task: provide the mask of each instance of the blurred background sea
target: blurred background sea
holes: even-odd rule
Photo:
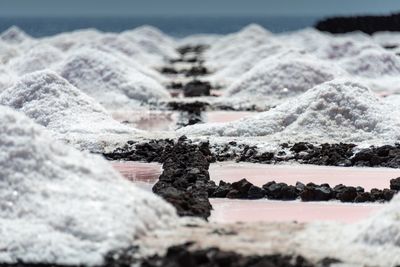
[[[2,32],[11,26],[16,25],[32,36],[39,37],[51,35],[63,32],[86,28],[95,28],[103,31],[112,32],[119,32],[137,27],[143,25],[151,25],[156,27],[168,34],[177,37],[182,37],[193,34],[203,33],[224,34],[237,31],[251,23],[257,23],[275,33],[298,30],[307,27],[312,27],[320,17],[303,16],[293,17],[278,16],[270,17],[255,16],[247,17],[220,17],[212,16],[208,17],[204,16],[200,17],[187,16],[173,17],[87,17],[83,18],[77,17],[4,17],[0,18],[0,32]]]

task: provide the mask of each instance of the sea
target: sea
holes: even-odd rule
[[[318,21],[319,17],[295,17],[271,16],[265,17],[261,16],[243,17],[226,17],[204,16],[200,17],[186,16],[181,16],[177,17],[75,17],[0,17],[0,32],[2,32],[11,26],[16,25],[32,36],[36,37],[40,37],[52,35],[63,32],[87,28],[95,28],[102,31],[111,32],[119,32],[137,27],[143,25],[151,25],[156,27],[166,33],[175,37],[182,37],[194,34],[208,33],[209,34],[224,34],[237,31],[247,25],[252,23],[256,23],[275,33],[298,30],[307,27],[311,27]]]

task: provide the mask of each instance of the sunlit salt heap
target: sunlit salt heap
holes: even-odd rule
[[[20,56],[15,58],[9,62],[8,66],[15,72],[19,75],[27,74],[28,73],[49,68],[53,65],[61,61],[63,57],[63,55],[61,51],[49,45],[43,44],[39,44],[29,48],[26,52],[21,52]]]
[[[16,79],[15,75],[11,72],[10,72],[4,67],[0,66],[0,93],[7,88],[13,85]]]
[[[125,107],[134,107],[142,103],[146,103],[170,97],[167,90],[156,81],[137,70],[124,64],[119,60],[111,55],[94,49],[88,49],[84,48],[78,50],[70,55],[57,69],[58,73],[78,88],[94,98],[107,108],[114,109]]]
[[[242,76],[227,89],[226,95],[229,96],[253,98],[262,98],[277,99],[295,96],[304,92],[319,84],[333,79],[341,74],[341,71],[333,65],[317,59],[317,58],[298,53],[298,52],[289,51],[277,55],[273,57],[269,57],[262,61]]]
[[[45,129],[21,114],[4,107],[0,107],[0,196],[1,200],[0,205],[0,262],[5,263],[29,262],[52,263],[72,265],[98,265],[102,263],[104,255],[111,250],[128,247],[134,243],[135,239],[149,231],[170,227],[176,219],[173,208],[157,197],[138,188],[115,172],[109,164],[99,157],[81,153],[52,139]]]
[[[32,40],[32,37],[31,37],[22,30],[16,26],[13,26],[8,29],[0,34],[0,40],[10,44],[22,44],[23,42]]]
[[[400,247],[400,195],[396,195],[389,204],[385,205],[382,210],[378,212],[371,217],[356,225],[357,230],[354,231],[355,237],[355,241],[372,245],[391,245],[395,246]]]
[[[395,54],[391,52],[386,51],[383,49],[370,49],[360,53],[360,54],[354,57],[350,57],[342,62],[342,66],[352,75],[359,76],[367,78],[380,78],[383,76],[400,76],[400,58]]]
[[[277,42],[271,42],[265,45],[261,45],[243,52],[241,56],[234,59],[226,66],[217,71],[214,75],[210,78],[216,81],[221,83],[228,84],[240,78],[240,77],[259,63],[267,58],[272,57],[278,54],[283,53],[293,53],[293,51],[297,51],[302,52],[300,50],[294,47],[287,46]]]
[[[198,135],[235,136],[263,136],[276,141],[292,141],[327,142],[331,143],[340,142],[353,142],[392,143],[397,142],[400,136],[400,123],[399,116],[395,114],[367,88],[354,82],[343,80],[335,80],[312,88],[303,94],[268,111],[236,121],[227,123],[213,123],[187,127],[180,130],[179,134]]]
[[[205,55],[208,60],[208,64],[217,69],[224,66],[228,64],[239,57],[248,50],[267,43],[273,39],[272,34],[260,26],[258,25],[252,24],[239,31],[239,32],[227,35],[217,40],[217,42],[212,45],[209,50],[207,50]]]
[[[83,93],[58,75],[51,71],[46,70],[29,74],[22,77],[17,83],[0,94],[0,104],[12,107],[24,113],[31,118],[37,123],[44,126],[53,132],[55,137],[71,143],[82,149],[87,149],[93,151],[101,150],[103,139],[107,140],[117,139],[118,136],[128,135],[133,136],[139,132],[138,130],[125,126],[114,120],[111,117],[95,100]]]
[[[142,49],[146,53],[150,55],[154,55],[158,56],[163,60],[171,58],[175,58],[179,56],[174,48],[176,44],[174,40],[160,31],[160,30],[154,27],[145,25],[145,26],[138,27],[132,30],[125,31],[120,34],[121,37],[126,38]]]
[[[6,64],[13,58],[18,56],[19,54],[19,53],[18,49],[13,46],[8,44],[3,41],[0,40],[0,63],[2,64]]]

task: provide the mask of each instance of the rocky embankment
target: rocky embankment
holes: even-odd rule
[[[319,30],[334,33],[345,33],[349,32],[360,31],[364,32],[368,34],[372,34],[376,32],[385,31],[400,31],[400,14],[393,14],[385,16],[348,16],[327,18],[319,21],[316,23],[315,28]]]
[[[300,142],[291,144],[285,143],[280,145],[278,150],[272,151],[266,151],[254,145],[240,144],[234,141],[223,144],[210,144],[211,162],[235,161],[240,162],[246,162],[266,164],[273,164],[285,162],[296,162],[306,164],[329,166],[337,166],[350,167],[354,166],[365,167],[377,167],[400,168],[400,145],[373,146],[366,148],[359,148],[354,144],[347,144],[343,143],[335,144],[313,144],[304,142]],[[103,155],[108,159],[113,160],[141,161],[152,162],[164,162],[167,149],[175,142],[171,139],[157,139],[159,140],[140,141],[129,141],[123,146]]]

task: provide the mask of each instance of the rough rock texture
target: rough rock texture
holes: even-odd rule
[[[320,145],[305,142],[301,142],[292,144],[285,143],[281,144],[279,150],[269,152],[255,146],[251,146],[246,144],[238,144],[235,140],[228,143],[211,145],[212,161],[228,161],[247,162],[267,164],[273,164],[283,162],[298,162],[303,164],[307,164],[331,166],[343,166],[347,167],[354,166],[379,167],[400,168],[400,145],[389,146],[389,145],[358,149],[357,145],[344,143],[332,144],[325,143]],[[106,158],[114,160],[141,160],[149,162],[165,162],[164,151],[174,142],[169,139],[161,139],[142,142],[138,143],[130,140],[125,146],[117,149],[112,152],[105,154]]]
[[[160,267],[164,266],[177,267],[249,267],[257,266],[280,267],[312,267],[316,265],[310,263],[304,258],[300,256],[295,257],[276,254],[277,255],[249,256],[244,256],[234,252],[223,251],[217,248],[211,248],[199,250],[191,250],[190,247],[191,243],[170,247],[165,256],[155,256],[144,260],[140,267]]]
[[[194,216],[201,217],[206,219],[210,216],[212,207],[208,199],[209,194],[208,189],[209,184],[214,184],[210,179],[208,171],[211,154],[207,143],[203,143],[198,146],[190,144],[183,135],[175,145],[166,151],[164,157],[163,172],[159,178],[159,181],[153,186],[153,192],[159,195],[176,208],[180,216]]]
[[[325,31],[333,33],[344,33],[348,32],[361,31],[370,34],[381,31],[400,31],[400,14],[392,14],[385,16],[359,16],[341,17],[337,17],[327,18],[317,22],[315,26],[318,30]]]

